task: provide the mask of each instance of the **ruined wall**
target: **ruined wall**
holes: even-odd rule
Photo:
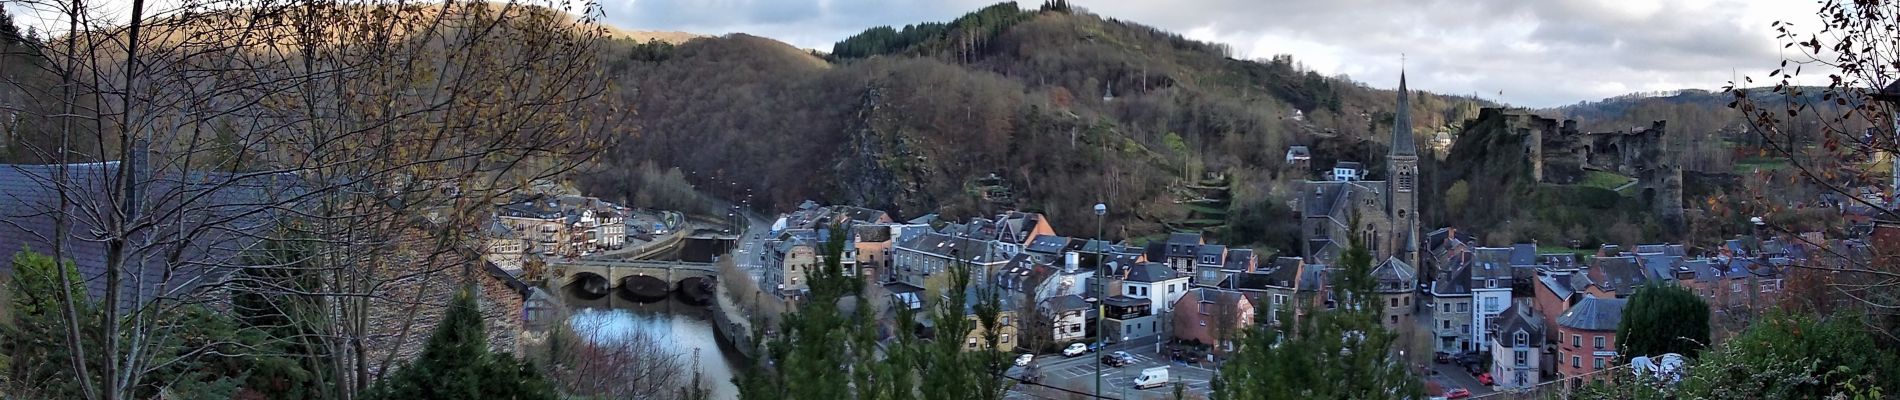
[[[1680,166],[1671,161],[1665,139],[1666,125],[1665,121],[1656,121],[1651,127],[1612,132],[1579,133],[1576,121],[1558,121],[1521,110],[1488,108],[1480,111],[1479,121],[1501,122],[1502,134],[1490,139],[1511,142],[1520,142],[1529,161],[1530,175],[1536,182],[1550,184],[1575,184],[1581,181],[1588,171],[1599,170],[1636,178],[1638,182],[1633,190],[1625,191],[1644,201],[1660,219],[1659,224],[1674,232],[1682,223],[1683,174]],[[1486,143],[1488,141],[1460,138],[1461,145]],[[1507,144],[1494,142],[1486,149],[1502,149],[1498,145]],[[1497,132],[1498,125],[1492,125],[1489,132]]]

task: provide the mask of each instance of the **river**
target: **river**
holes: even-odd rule
[[[643,333],[663,344],[689,368],[693,365],[697,351],[697,364],[705,386],[709,389],[714,399],[734,399],[738,397],[736,386],[732,382],[736,367],[745,361],[734,348],[715,332],[710,307],[688,305],[669,295],[667,300],[649,303],[642,303],[622,298],[617,292],[595,299],[586,299],[572,288],[562,288],[563,301],[571,308],[568,324],[580,331],[584,327],[599,327],[603,337],[621,337],[618,333],[630,331]],[[692,379],[689,371],[681,375],[687,379]]]

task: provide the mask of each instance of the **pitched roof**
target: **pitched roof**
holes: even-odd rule
[[[1470,294],[1471,273],[1469,265],[1453,265],[1449,271],[1441,271],[1440,276],[1433,278],[1431,289],[1435,296],[1461,296]]]
[[[1567,328],[1592,331],[1615,331],[1620,321],[1624,309],[1627,303],[1626,299],[1586,297],[1558,317],[1557,324]]]
[[[1251,249],[1235,248],[1237,249],[1229,249],[1223,269],[1243,271],[1257,262],[1255,252]]]
[[[1474,249],[1470,272],[1473,280],[1499,279],[1512,279],[1512,267],[1511,260],[1512,248],[1480,248]]]
[[[1047,254],[1061,254],[1071,241],[1071,238],[1052,235],[1043,235],[1037,237],[1031,241],[1025,249],[1026,251]]]
[[[1410,105],[1409,104],[1409,91],[1406,86],[1406,79],[1402,70],[1395,108],[1393,132],[1389,150],[1391,155],[1400,156],[1411,156],[1416,155],[1416,148],[1413,137]]]
[[[1530,338],[1534,338],[1531,344],[1535,347],[1545,336],[1545,329],[1542,318],[1534,317],[1529,314],[1529,310],[1519,304],[1514,304],[1501,314],[1501,319],[1497,322],[1499,327],[1497,335],[1492,335],[1496,342],[1503,343],[1511,333],[1521,330],[1525,331]]]
[[[1163,264],[1159,263],[1150,262],[1138,264],[1134,267],[1129,269],[1124,276],[1124,280],[1131,282],[1139,282],[1150,283],[1163,281],[1176,278],[1175,271]]]
[[[1624,256],[1617,257],[1600,257],[1595,259],[1596,265],[1593,269],[1593,274],[1599,274],[1602,278],[1599,284],[1607,290],[1616,293],[1620,296],[1626,296],[1633,292],[1633,288],[1645,282],[1647,276],[1642,267],[1638,265],[1634,257]]]
[[[1509,260],[1510,264],[1514,266],[1523,266],[1536,265],[1538,260],[1537,248],[1535,244],[1516,244],[1511,249]]]
[[[1382,284],[1397,284],[1407,291],[1412,290],[1417,281],[1416,269],[1396,257],[1390,257],[1372,270],[1373,279]]]
[[[1079,309],[1089,309],[1090,305],[1088,301],[1080,295],[1066,295],[1051,298],[1045,301],[1050,309],[1058,312]]]

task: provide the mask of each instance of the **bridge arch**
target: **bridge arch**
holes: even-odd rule
[[[578,272],[573,274],[569,277],[567,286],[571,287],[580,294],[593,298],[597,298],[609,294],[611,287],[611,283],[606,277],[590,272]]]
[[[670,286],[663,278],[646,275],[632,275],[621,278],[620,285],[621,293],[634,300],[643,301],[652,301],[664,299],[670,291]]]

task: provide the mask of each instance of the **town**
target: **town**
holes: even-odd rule
[[[1899,389],[1900,275],[1892,257],[1900,229],[1900,82],[1892,66],[1900,4],[1843,1],[1791,6],[1734,1],[1641,4],[1432,2],[1361,7],[1323,2],[1127,2],[1050,0],[982,5],[663,1],[384,2],[375,0],[169,3],[50,0],[0,4],[0,255],[0,399],[453,399],[820,400],[1191,399],[1880,399]]]

